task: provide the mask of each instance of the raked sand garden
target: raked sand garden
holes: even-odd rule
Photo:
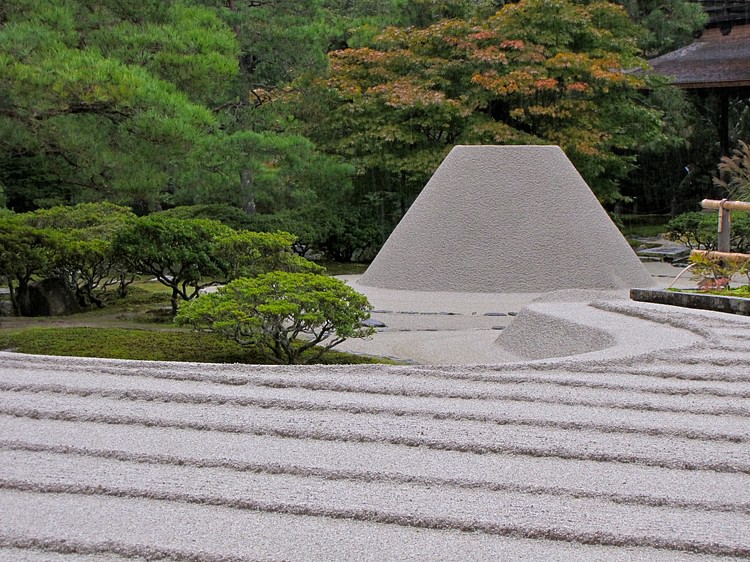
[[[460,560],[537,559],[688,560],[745,559],[750,557],[750,327],[747,318],[700,312],[675,313],[660,306],[622,302],[597,305],[593,314],[610,317],[615,341],[622,325],[650,344],[639,350],[622,344],[583,355],[490,365],[287,367],[138,362],[0,354],[0,560]],[[589,305],[565,303],[584,317]]]
[[[412,365],[266,366],[144,362],[0,353],[0,559],[33,561],[233,560],[750,560],[750,318],[629,301],[628,286],[668,284],[665,263],[644,267],[633,256],[609,266],[611,228],[592,210],[590,222],[600,232],[565,260],[540,260],[534,251],[556,244],[555,238],[535,239],[518,255],[484,269],[459,264],[446,244],[432,255],[448,260],[453,271],[423,258],[425,245],[399,232],[364,276],[346,280],[371,298],[380,327],[372,339],[346,341],[343,350],[395,357]],[[460,292],[451,284],[470,271],[476,283]],[[440,199],[427,185],[428,223]],[[531,265],[521,278],[514,262]],[[472,249],[462,254],[475,259],[481,251]]]

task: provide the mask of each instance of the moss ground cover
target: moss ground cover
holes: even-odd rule
[[[692,289],[685,289],[671,288],[670,291],[677,292],[685,292],[703,294],[708,294],[733,297],[746,298],[750,298],[750,285],[744,285],[739,287],[727,289],[708,289],[704,290]]]
[[[257,350],[241,346],[218,335],[191,331],[175,326],[169,314],[169,290],[160,284],[141,280],[130,287],[126,299],[115,298],[114,292],[106,294],[105,307],[62,317],[21,318],[13,317],[0,317],[0,350],[34,354],[145,360],[186,361],[217,363],[268,364],[268,360]],[[329,350],[316,362],[326,364],[393,363],[388,358],[374,358]]]
[[[0,350],[34,354],[167,361],[187,361],[219,363],[267,364],[268,360],[260,353],[243,347],[218,335],[180,330],[97,327],[30,327],[25,329],[0,331]],[[321,357],[319,363],[336,364],[380,363],[387,360],[336,352],[328,352]]]
[[[235,348],[222,340],[206,334],[121,328],[77,327],[53,328],[36,327],[0,333],[0,348],[35,354],[93,357],[103,357],[123,359],[165,360],[222,362],[246,362],[253,359],[242,350]]]

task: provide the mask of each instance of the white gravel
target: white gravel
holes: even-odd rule
[[[587,331],[601,331],[605,346],[581,354],[484,365],[289,367],[155,363],[0,354],[0,558],[26,560],[85,560],[162,559],[189,560],[487,560],[506,559],[573,560],[670,560],[750,558],[750,322],[744,318],[642,305],[593,293],[565,293],[540,299],[523,309],[504,337],[489,328],[455,332],[490,333],[488,356],[514,341],[515,351],[540,349],[533,327],[552,343],[574,324],[584,345]],[[418,331],[399,333],[429,335],[448,348],[450,331]]]
[[[699,312],[684,314],[681,322],[661,318],[663,306],[629,302],[627,290],[563,290],[544,293],[498,293],[397,290],[363,285],[360,276],[341,276],[343,280],[368,297],[373,307],[372,318],[385,324],[369,339],[351,339],[338,346],[343,351],[396,358],[422,364],[493,364],[574,356],[586,360],[605,358],[610,360],[667,348],[685,348],[702,342],[701,328],[704,318]],[[664,286],[672,282],[661,263],[648,263],[645,270],[653,272],[650,284]],[[676,274],[681,270],[670,267]]]
[[[36,561],[208,560],[683,560],[750,559],[750,318],[629,302],[622,292],[566,291],[544,294],[436,293],[367,288],[385,327],[369,340],[346,342],[347,349],[398,357],[425,364],[306,367],[165,363],[36,356],[0,352],[0,559]]]

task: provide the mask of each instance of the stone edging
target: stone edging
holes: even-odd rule
[[[630,290],[630,298],[635,301],[678,306],[689,308],[706,310],[750,316],[750,299],[738,297],[696,293],[692,293],[663,290],[634,288]]]

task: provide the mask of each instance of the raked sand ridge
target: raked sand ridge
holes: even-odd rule
[[[651,348],[615,354],[625,343],[592,354],[495,365],[290,367],[157,363],[0,354],[0,560],[468,560],[529,559],[560,560],[706,560],[750,558],[750,321],[711,313],[676,314],[666,308],[616,301],[599,305],[608,313],[634,323]],[[664,328],[684,332],[685,340],[650,335],[649,329]],[[589,305],[570,302],[568,311]]]

